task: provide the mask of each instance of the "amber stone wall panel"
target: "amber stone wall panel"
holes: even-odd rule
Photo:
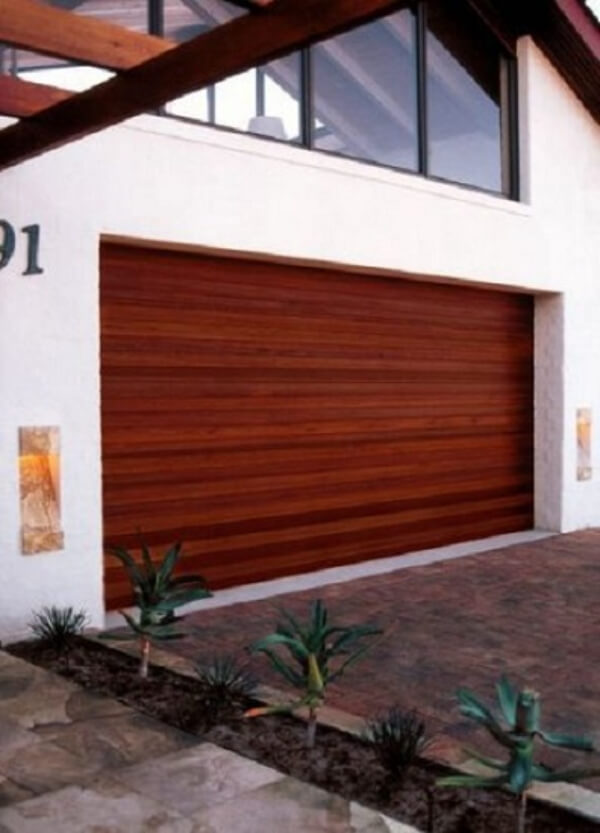
[[[179,538],[186,542],[182,569],[203,572],[215,588],[527,528],[533,521],[533,299],[526,295],[285,265],[104,244],[101,259],[101,347],[104,522],[106,543],[137,547],[141,535],[157,552]],[[110,608],[130,599],[121,568],[108,556],[106,563],[106,595]]]

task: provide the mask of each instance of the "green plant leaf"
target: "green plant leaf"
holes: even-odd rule
[[[514,755],[510,763],[508,771],[508,779],[511,790],[520,796],[528,787],[532,779],[532,768],[533,764],[531,756],[531,751],[522,751],[524,752],[517,751]]]
[[[152,560],[148,546],[142,540],[141,545],[141,552],[146,574],[150,583],[154,585],[156,577],[156,570]]]
[[[506,675],[502,675],[501,679],[496,685],[496,689],[499,703],[504,717],[508,725],[513,728],[516,721],[516,713],[518,693],[509,681]]]
[[[493,769],[500,771],[507,772],[508,768],[507,762],[480,754],[477,751],[467,747],[463,751],[473,759],[487,767]]]
[[[121,562],[129,576],[133,588],[147,591],[150,589],[146,577],[133,558],[128,551],[120,547],[108,547],[107,551]]]
[[[145,629],[141,623],[137,623],[134,618],[124,611],[120,610],[119,612],[125,619],[132,631],[139,635],[144,635]]]
[[[327,674],[327,682],[331,682],[341,676],[348,667],[353,664],[367,651],[369,646],[361,646],[356,651],[346,658],[344,662],[334,671]]]
[[[171,592],[161,601],[152,607],[158,612],[169,612],[188,603],[206,598],[209,592],[202,588],[192,589],[194,588],[187,589],[183,589]]]
[[[266,648],[271,648],[272,646],[281,645],[288,646],[298,652],[301,657],[307,660],[309,652],[299,641],[280,633],[273,633],[253,643],[250,647],[251,652],[263,651]]]
[[[437,786],[458,787],[483,788],[492,788],[501,786],[507,783],[506,776],[485,777],[465,774],[465,775],[446,776],[436,780]]]
[[[158,568],[157,575],[161,583],[168,584],[176,564],[179,558],[182,546],[182,542],[177,542],[166,553],[162,563]]]
[[[467,689],[462,688],[457,691],[457,696],[459,700],[461,713],[475,721],[486,728],[491,735],[502,745],[507,748],[513,750],[514,744],[512,740],[499,724],[491,710],[483,704]]]
[[[284,677],[289,682],[295,687],[299,688],[303,688],[305,683],[303,676],[298,673],[284,662],[276,653],[268,649],[262,649],[263,651],[270,661],[274,669]]]
[[[544,742],[551,746],[567,748],[576,750],[591,751],[596,751],[592,739],[586,736],[580,736],[558,733],[539,731],[538,734]]]
[[[279,614],[285,618],[291,627],[291,631],[287,630],[284,624],[277,627],[277,632],[278,632],[292,636],[295,634],[304,645],[307,641],[308,635],[291,612],[283,608],[279,608]]]

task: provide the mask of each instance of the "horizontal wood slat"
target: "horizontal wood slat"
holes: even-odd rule
[[[215,588],[529,527],[532,523],[532,299],[526,295],[255,262],[110,245],[101,247],[101,329],[103,475],[105,540],[135,548],[143,536],[156,554],[178,538],[186,540],[182,569],[203,572]],[[109,608],[131,600],[122,570],[109,555],[106,560],[106,595]]]

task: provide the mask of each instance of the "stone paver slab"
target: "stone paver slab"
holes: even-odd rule
[[[199,811],[192,816],[195,822],[194,833],[222,833],[233,830],[237,833],[263,833],[270,831],[281,833],[393,833],[417,833],[411,828],[394,827],[380,814],[292,778],[286,778],[240,795],[233,800],[217,804]]]
[[[69,723],[70,719],[67,710],[68,701],[78,689],[74,684],[44,670],[33,666],[19,659],[11,657],[6,662],[4,653],[0,679],[0,712],[3,718],[12,719],[24,728],[29,728],[49,723]]]
[[[66,725],[45,726],[42,731],[43,736],[57,746],[103,769],[126,766],[148,759],[152,759],[198,743],[198,739],[140,713],[132,711],[116,717],[98,718],[82,720]]]
[[[0,807],[6,806],[33,797],[34,793],[18,784],[11,779],[4,776],[0,775]]]
[[[102,763],[95,758],[77,755],[50,742],[40,742],[18,750],[11,760],[0,764],[0,775],[13,780],[23,787],[37,795],[56,790],[71,784],[78,784],[90,779],[102,769]],[[0,833],[4,832],[0,826]]]
[[[145,795],[151,796],[186,815],[206,807],[225,802],[249,790],[283,779],[283,774],[207,742],[191,749],[165,756],[158,760],[149,760],[144,763],[120,771],[119,778],[123,783]]]
[[[117,783],[106,781],[85,787],[72,786],[43,796],[0,809],[0,833],[192,833],[193,825],[178,813],[149,798],[138,794]]]

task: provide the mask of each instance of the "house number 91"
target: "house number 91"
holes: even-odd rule
[[[26,238],[26,267],[22,274],[26,276],[29,275],[41,274],[44,270],[39,266],[39,252],[40,226],[37,224],[24,226],[20,231]],[[17,236],[14,228],[10,223],[5,220],[0,220],[0,270],[8,265],[12,258],[15,252],[17,241]]]

